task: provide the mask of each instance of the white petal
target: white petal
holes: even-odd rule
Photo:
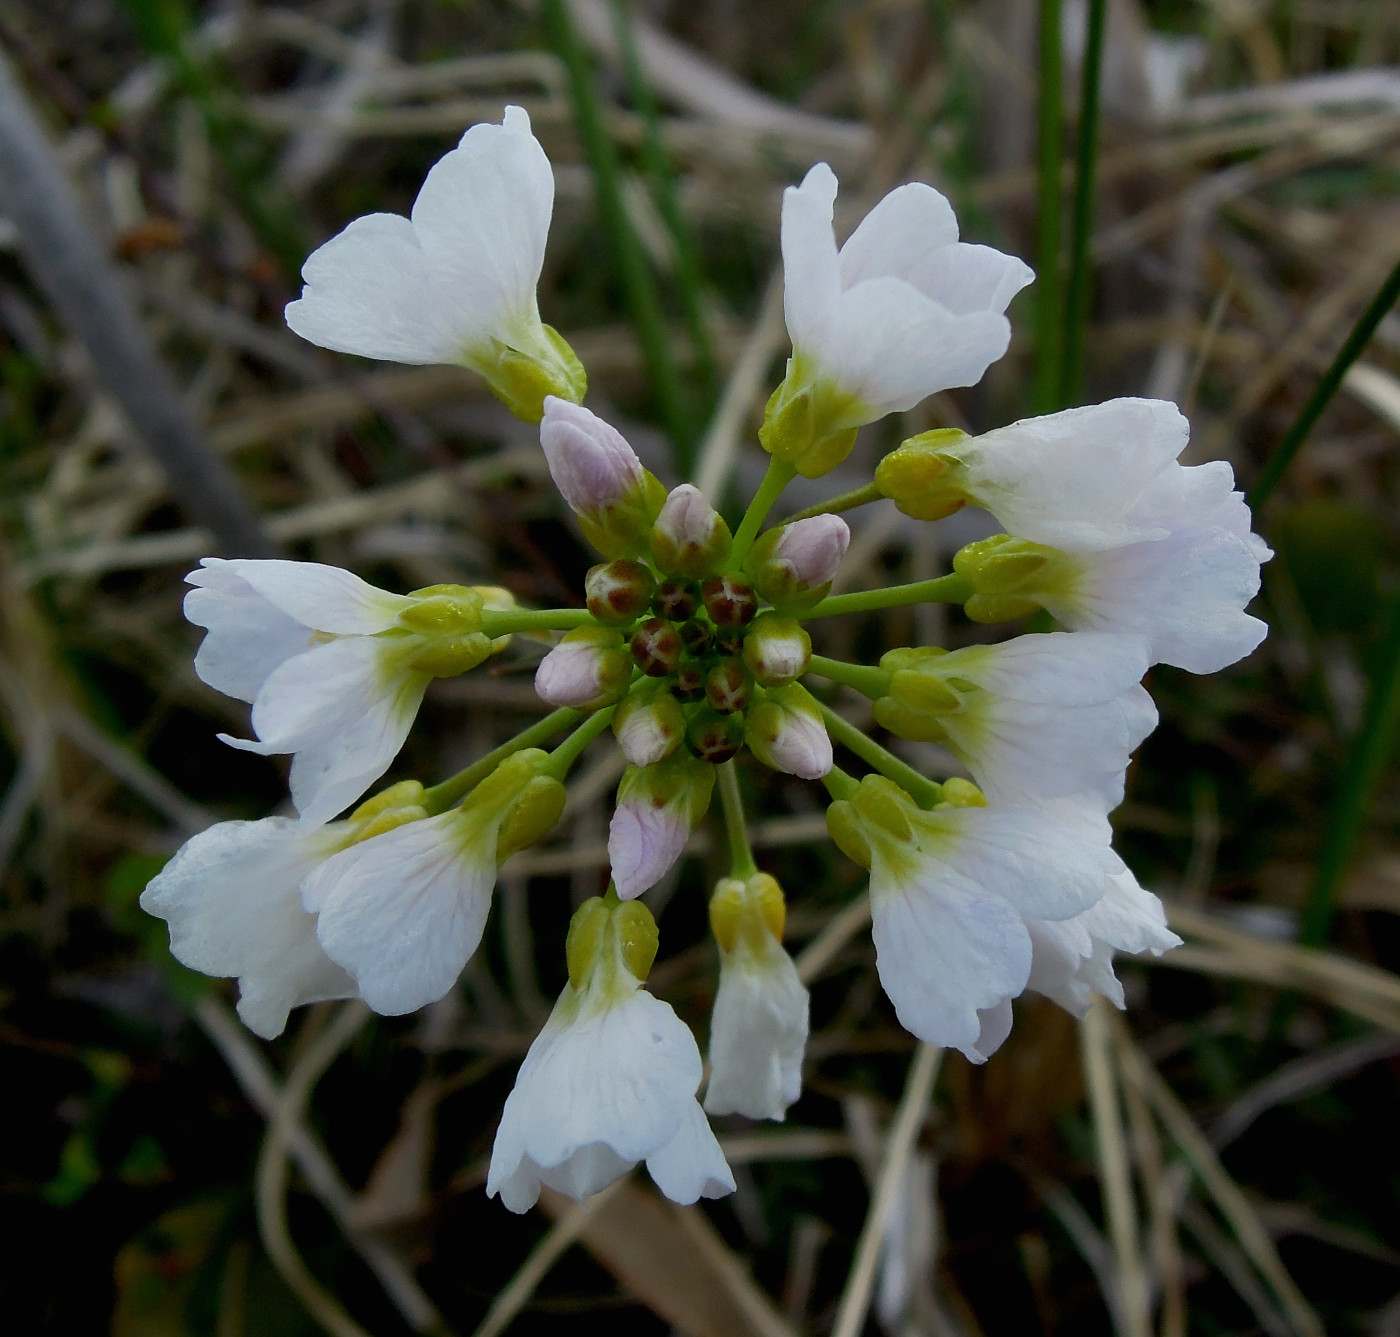
[[[1028,702],[1073,706],[1095,705],[1116,700],[1135,686],[1151,666],[1146,638],[1134,635],[1048,633],[1022,635],[998,644],[955,650],[937,660],[939,676],[964,677],[991,692]]]
[[[1142,888],[1127,870],[1109,877],[1103,898],[1080,918],[1080,922],[1094,938],[1115,949],[1129,953],[1152,952],[1157,955],[1180,944],[1182,940],[1168,928],[1163,906],[1159,898]]]
[[[206,569],[217,562],[219,568],[241,577],[260,596],[304,626],[335,635],[372,635],[395,627],[401,612],[416,605],[415,599],[381,590],[342,568],[316,563],[281,560],[203,559]],[[197,571],[186,579],[196,583]]]
[[[467,345],[481,337],[481,326],[469,307],[457,305],[454,292],[440,283],[410,221],[398,215],[378,213],[355,219],[340,233],[318,248],[302,265],[303,295],[284,309],[285,321],[296,334],[312,343],[344,353],[411,364],[453,363],[460,361]]]
[[[1082,1017],[1088,1009],[1092,992],[1081,973],[1084,963],[1093,954],[1094,944],[1080,917],[1056,922],[1033,919],[1026,921],[1033,945],[1033,963],[1027,987],[1051,999],[1073,1015]]]
[[[657,1186],[670,1200],[683,1205],[693,1204],[700,1198],[718,1198],[734,1191],[735,1181],[721,1149],[699,1105],[692,1099],[684,1112],[677,1132],[664,1146],[647,1158],[647,1168]]]
[[[169,922],[172,954],[186,966],[213,976],[237,976],[240,983],[239,1013],[249,1028],[266,1039],[283,1031],[290,1008],[304,1003],[356,996],[352,979],[323,953],[316,939],[314,917],[303,909],[297,886],[335,846],[336,833],[287,818],[273,817],[254,822],[220,822],[195,836],[183,846],[141,894],[142,909]]]
[[[881,982],[905,1028],[927,1043],[958,1048],[974,1062],[982,1061],[977,1045],[983,1027],[978,1013],[1022,992],[1031,964],[1031,941],[1021,917],[1007,902],[945,866],[921,860],[916,872],[892,873],[877,851],[871,877],[872,930]]]
[[[1034,272],[1020,259],[986,246],[959,242],[928,251],[914,267],[900,276],[921,292],[956,315],[965,315],[979,310],[1002,314],[1016,294],[1034,280]]]
[[[466,848],[460,814],[454,812],[411,822],[342,851],[321,865],[306,881],[302,893],[306,909],[318,915],[317,933],[324,952],[352,974],[367,1005],[383,1015],[409,1013],[446,995],[477,948],[488,913],[496,871],[495,828],[490,826],[478,842]]]
[[[596,1142],[580,1147],[560,1164],[538,1169],[539,1178],[545,1185],[579,1202],[601,1191],[630,1171],[637,1162],[619,1157],[607,1144]]]
[[[975,1050],[982,1060],[989,1058],[1004,1042],[1010,1033],[1014,1018],[1012,1000],[1008,998],[990,1008],[978,1009],[980,1028]]]
[[[958,240],[958,225],[952,206],[942,194],[926,184],[913,182],[892,190],[869,212],[840,249],[841,284],[846,289],[866,279],[887,275],[908,280],[930,252],[950,245]]]
[[[187,579],[196,586],[184,597],[184,615],[190,623],[209,629],[193,661],[196,673],[206,683],[229,696],[251,703],[268,676],[285,660],[306,650],[310,644],[310,629],[263,599],[228,563],[218,559],[205,559],[204,568],[191,572]]]
[[[808,172],[801,186],[784,190],[781,223],[781,247],[784,270],[784,296],[786,323],[794,348],[805,350],[819,342],[828,326],[841,290],[839,263],[832,225],[834,203],[838,188],[836,177],[827,164],[819,163]]]
[[[654,885],[665,875],[680,856],[690,833],[690,827],[680,805],[661,805],[642,795],[638,801],[621,803],[615,808],[610,824],[608,850],[612,873],[618,895],[623,899],[634,898]]]

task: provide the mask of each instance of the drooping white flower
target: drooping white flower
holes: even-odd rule
[[[1138,682],[1149,666],[1147,642],[1140,636],[1053,633],[1024,635],[999,644],[970,646],[949,652],[905,648],[887,653],[880,662],[890,681],[873,708],[877,722],[903,738],[943,742],[967,767],[992,802],[1023,803],[1093,791],[1114,807],[1122,798],[1123,777],[1130,753],[1156,724],[1155,706]]]
[[[715,781],[714,767],[689,755],[679,754],[647,767],[629,767],[619,785],[617,804],[610,823],[608,849],[613,879],[619,896],[625,900],[636,897],[657,883],[679,858],[690,834],[708,809]]]
[[[325,822],[358,798],[387,768],[401,748],[432,676],[460,674],[486,658],[495,647],[482,630],[486,593],[498,603],[503,591],[439,586],[407,596],[380,591],[347,571],[321,564],[289,561],[206,558],[186,579],[194,587],[183,603],[187,620],[209,630],[194,661],[197,675],[216,690],[251,703],[256,741],[219,735],[230,746],[262,754],[294,753],[290,778],[291,794],[301,816],[310,822]]]
[[[817,704],[801,684],[792,683],[767,690],[746,714],[745,742],[757,758],[770,768],[806,779],[820,779],[831,771],[833,763],[832,744]]]
[[[719,883],[710,904],[710,922],[721,952],[720,982],[712,1012],[710,1042],[711,1075],[703,1106],[709,1114],[738,1113],[750,1118],[784,1119],[786,1110],[800,1096],[802,1060],[808,1033],[809,1000],[790,955],[781,947],[785,908],[782,890],[771,876],[760,873],[746,879],[726,878]]]
[[[236,977],[239,982],[238,1014],[257,1035],[270,1039],[283,1032],[290,1008],[306,1003],[356,996],[355,984],[348,974],[326,956],[317,941],[314,916],[304,910],[297,890],[303,880],[350,837],[350,823],[324,825],[282,817],[219,823],[192,837],[146,886],[139,901],[144,911],[169,922],[171,955],[187,967],[215,977]]]
[[[360,996],[374,1011],[391,1016],[411,1012],[446,995],[477,948],[486,920],[500,860],[543,836],[557,820],[566,798],[563,784],[546,771],[547,754],[531,748],[508,757],[453,810],[401,824],[349,846],[317,866],[301,885],[304,909],[316,917],[316,935],[325,953],[353,977]]]
[[[1033,960],[1028,987],[1050,998],[1078,1017],[1085,1015],[1094,993],[1102,994],[1120,1009],[1125,1006],[1122,988],[1112,969],[1115,951],[1136,954],[1149,950],[1155,957],[1180,944],[1182,940],[1168,928],[1163,907],[1158,897],[1142,888],[1129,870],[1110,875],[1102,899],[1079,916],[1059,922],[1027,921],[1033,944]]]
[[[733,1176],[695,1098],[703,1068],[694,1037],[669,1006],[641,988],[656,951],[655,923],[645,905],[610,898],[589,899],[574,916],[567,945],[570,979],[545,1025],[530,1048],[503,1111],[491,1157],[486,1191],[514,1212],[524,1212],[537,1201],[542,1184],[578,1200],[597,1193],[644,1159],[657,1186],[671,1200],[685,1204],[734,1191]]]
[[[817,164],[798,187],[784,192],[781,239],[785,275],[785,312],[793,349],[786,379],[770,402],[763,439],[767,449],[811,478],[826,472],[850,451],[852,429],[893,412],[905,411],[936,391],[976,383],[1008,346],[1011,330],[1003,312],[1013,296],[1034,277],[1020,260],[986,247],[959,243],[956,217],[946,199],[926,184],[909,183],[885,195],[838,251],[831,223],[838,182],[827,164]]]
[[[1002,1029],[1001,1005],[1024,990],[1031,970],[1032,947],[1026,919],[1063,920],[1084,912],[1104,895],[1106,877],[1123,869],[1110,847],[1108,822],[1098,806],[1075,799],[1018,807],[947,806],[925,811],[888,779],[867,775],[850,799],[831,805],[827,825],[839,847],[871,869],[870,894],[879,976],[903,1026],[928,1043],[958,1048],[975,1063],[987,1057],[981,1046]],[[944,796],[963,794],[949,784]]]
[[[556,332],[540,321],[536,295],[554,199],[554,174],[522,108],[507,107],[502,125],[476,124],[430,171],[408,217],[379,213],[358,218],[309,257],[303,268],[303,296],[285,309],[287,324],[300,336],[323,347],[367,357],[414,364],[448,363],[467,366],[485,375],[495,392],[521,417],[538,422],[545,393],[582,400],[586,380],[576,357]]]

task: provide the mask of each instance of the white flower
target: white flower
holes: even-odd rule
[[[212,687],[251,704],[256,741],[220,736],[230,746],[262,754],[293,753],[289,787],[300,815],[310,822],[324,822],[343,810],[386,770],[404,742],[432,675],[461,673],[491,654],[492,643],[482,632],[483,593],[455,586],[450,593],[423,592],[423,597],[396,595],[374,588],[349,572],[321,564],[286,561],[207,558],[185,579],[195,586],[183,603],[187,619],[209,631],[195,658],[196,673]]]
[[[995,1011],[1026,987],[1033,955],[1026,919],[1067,920],[1094,905],[1104,893],[1106,876],[1123,868],[1109,847],[1109,823],[1091,803],[1061,799],[1034,807],[944,807],[923,811],[901,789],[882,777],[867,776],[849,801],[831,805],[828,824],[840,848],[869,866],[873,929],[879,975],[903,1026],[928,1043],[958,1048],[976,1063],[985,1059],[983,1025],[993,1033],[1001,1028]]]
[[[297,890],[302,880],[351,836],[348,822],[329,826],[272,816],[258,821],[233,821],[216,824],[190,839],[144,889],[139,902],[146,912],[169,922],[171,955],[190,968],[215,977],[238,977],[240,989],[238,1012],[247,1027],[269,1040],[283,1031],[290,1008],[306,1003],[357,996],[353,980],[320,949],[314,917],[304,910]]]
[[[1168,928],[1161,900],[1141,887],[1127,869],[1109,876],[1102,900],[1080,915],[1060,922],[1028,921],[1033,945],[1033,960],[1028,987],[1050,998],[1078,1017],[1086,1013],[1093,993],[1103,994],[1120,1010],[1124,1005],[1123,989],[1113,972],[1113,957],[1116,950],[1133,954],[1149,951],[1156,956],[1180,944],[1182,940]]]
[[[547,755],[532,748],[510,756],[457,807],[440,815],[407,822],[352,845],[321,863],[302,883],[302,905],[316,917],[316,934],[324,953],[353,976],[360,995],[374,1011],[388,1015],[406,1014],[446,995],[480,942],[500,860],[542,836],[555,823],[566,799],[563,784],[543,771]]]
[[[1014,295],[1034,277],[1028,266],[988,247],[959,243],[957,221],[945,197],[925,184],[909,183],[887,194],[838,251],[831,223],[838,182],[827,164],[817,164],[799,186],[784,194],[781,234],[785,279],[785,313],[794,351],[786,379],[771,405],[765,443],[777,458],[790,460],[807,476],[819,476],[841,459],[851,446],[821,443],[891,412],[905,411],[938,390],[975,384],[1008,346],[1011,326],[1002,313]]]
[[[619,896],[625,900],[634,898],[657,883],[680,857],[688,837],[708,808],[715,780],[714,766],[686,755],[677,755],[648,767],[629,767],[619,784],[617,804],[610,823],[608,849],[613,879]]]
[[[745,742],[757,758],[770,768],[806,779],[820,779],[831,771],[833,764],[832,745],[819,709],[809,693],[798,683],[768,689],[746,714]]]
[[[785,912],[782,891],[772,877],[761,873],[744,880],[730,877],[719,882],[710,904],[710,922],[721,952],[720,982],[712,1013],[709,1057],[712,1070],[703,1108],[710,1114],[738,1113],[747,1117],[780,1120],[800,1094],[802,1061],[808,1033],[809,999],[792,960],[781,944]]]
[[[445,363],[465,365],[485,375],[496,392],[521,416],[537,422],[545,392],[583,398],[583,370],[563,340],[539,319],[536,294],[553,204],[554,178],[548,159],[532,134],[526,111],[508,106],[502,125],[482,124],[467,129],[459,144],[431,169],[407,218],[382,212],[359,218],[310,256],[303,267],[304,295],[285,309],[287,324],[300,336],[324,347],[368,357],[415,364]]]
[[[534,1205],[543,1184],[578,1200],[599,1192],[644,1159],[659,1189],[675,1202],[688,1203],[733,1191],[734,1179],[695,1099],[703,1068],[693,1035],[668,1006],[640,987],[655,952],[655,926],[644,905],[592,899],[582,906],[571,924],[568,947],[570,978],[547,1023],[530,1048],[503,1111],[491,1157],[486,1191],[515,1213]]]
[[[946,654],[929,650],[894,650],[882,658],[881,667],[890,671],[890,687],[875,705],[876,721],[902,737],[943,742],[969,769],[992,802],[1023,803],[1093,791],[1113,807],[1121,800],[1124,774],[1131,752],[1156,724],[1155,706],[1138,682],[1149,666],[1147,642],[1140,636],[1053,633],[1024,635],[1004,643],[964,647]]]

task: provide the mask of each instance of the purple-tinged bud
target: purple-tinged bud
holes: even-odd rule
[[[733,758],[744,744],[744,717],[742,713],[721,714],[707,704],[701,707],[691,718],[687,727],[686,740],[691,753],[700,760],[717,765]]]
[[[810,663],[811,651],[810,636],[796,619],[765,612],[753,622],[744,640],[742,653],[744,662],[757,681],[765,687],[777,687],[792,682],[806,672]]]
[[[660,483],[643,468],[635,453],[616,429],[583,407],[552,396],[547,398],[539,432],[550,473],[566,502],[578,517],[586,538],[607,558],[635,556],[644,550],[650,529],[666,497]]]
[[[634,561],[620,559],[590,568],[585,578],[586,605],[591,615],[606,625],[629,625],[648,608],[655,586],[655,579],[647,568]]]
[[[758,593],[780,611],[800,613],[808,610],[825,597],[849,545],[850,531],[844,520],[835,515],[821,515],[796,521],[769,531],[758,539],[745,562],[745,569],[751,577]]]
[[[686,721],[681,705],[662,684],[646,683],[635,686],[619,705],[613,719],[612,727],[621,751],[631,765],[641,767],[654,765],[672,754],[684,736]]]
[[[829,773],[833,764],[832,746],[816,702],[799,683],[769,690],[746,714],[745,742],[762,763],[773,769],[807,779],[818,779]]]
[[[697,579],[718,570],[728,558],[732,544],[731,531],[723,519],[710,505],[698,488],[690,484],[681,484],[670,493],[651,531],[651,552],[658,568],[665,574]]]
[[[709,577],[701,586],[701,594],[706,609],[717,628],[728,629],[743,627],[751,621],[757,613],[759,604],[752,585],[742,577],[729,573]]]
[[[719,714],[732,714],[745,708],[753,696],[753,679],[738,658],[726,658],[715,665],[706,676],[705,689],[707,701]]]
[[[645,768],[629,768],[619,785],[617,805],[610,826],[608,849],[614,883],[620,898],[629,899],[641,894],[661,879],[679,857],[690,834],[708,807],[714,787],[714,770],[683,754]]]
[[[657,587],[652,600],[653,611],[659,616],[675,622],[683,622],[693,617],[700,604],[699,587],[692,581],[672,578],[661,582]]]
[[[623,636],[614,629],[585,625],[570,631],[539,663],[535,679],[535,690],[540,699],[553,706],[592,709],[609,704],[621,695],[630,680],[632,664]]]
[[[657,616],[643,623],[632,637],[630,647],[633,660],[647,677],[661,678],[670,675],[678,665],[684,647],[679,633],[671,622]]]
[[[705,672],[699,665],[692,663],[682,663],[670,683],[669,689],[672,695],[678,702],[689,703],[700,700],[705,695]]]

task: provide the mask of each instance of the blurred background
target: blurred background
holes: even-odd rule
[[[1400,1334],[1400,786],[1392,766],[1400,708],[1400,325],[1383,285],[1400,256],[1400,9],[1390,0],[648,0],[5,1],[0,212],[0,1298],[7,1332],[162,1337],[543,1333],[581,1325],[689,1337],[1036,1334]],[[1158,667],[1149,682],[1164,717],[1130,774],[1117,845],[1189,945],[1159,960],[1122,963],[1129,1011],[1085,1025],[1028,996],[1007,1045],[982,1069],[948,1054],[926,1105],[909,1073],[914,1046],[878,989],[855,869],[825,841],[820,789],[767,773],[746,778],[759,861],[790,890],[789,943],[814,991],[805,1093],[783,1126],[717,1121],[739,1188],[726,1201],[678,1210],[633,1179],[587,1215],[554,1201],[519,1219],[483,1195],[489,1142],[517,1065],[564,978],[562,942],[571,906],[604,887],[608,795],[622,764],[609,745],[588,753],[551,840],[505,865],[487,938],[456,992],[415,1017],[364,1020],[331,1004],[301,1011],[278,1042],[261,1044],[233,1020],[231,987],[183,971],[135,899],[180,842],[214,820],[263,817],[286,802],[280,765],[219,744],[247,713],[194,678],[181,576],[208,551],[271,552],[347,566],[387,588],[493,581],[540,605],[576,604],[590,554],[548,482],[537,440],[463,370],[359,363],[298,342],[280,320],[305,254],[359,213],[408,210],[426,169],[475,121],[498,120],[507,101],[526,107],[556,169],[557,199],[540,305],[586,363],[591,399],[668,484],[698,474],[732,505],[762,474],[754,428],[786,354],[776,250],[781,189],[823,159],[841,176],[840,233],[893,184],[922,179],[950,195],[966,236],[1024,256],[1042,276],[1013,306],[1014,344],[983,382],[864,432],[850,463],[792,504],[858,484],[895,440],[937,424],[981,431],[1027,414],[1126,393],[1175,399],[1193,420],[1190,461],[1230,460],[1276,553],[1255,608],[1272,634],[1248,661],[1205,679]],[[435,686],[394,777],[442,778],[539,716],[530,676],[541,647],[523,641],[490,668]],[[717,969],[704,918],[724,839],[703,827],[677,872],[649,895],[663,938],[652,984],[704,1038]],[[977,523],[914,524],[883,503],[857,511],[842,589],[937,575]],[[824,652],[871,659],[888,646],[989,635],[931,608],[831,620]],[[84,232],[42,219],[76,189]],[[43,129],[23,156],[24,103]],[[1327,371],[1360,319],[1348,367]],[[892,1192],[867,1227],[881,1171]]]

